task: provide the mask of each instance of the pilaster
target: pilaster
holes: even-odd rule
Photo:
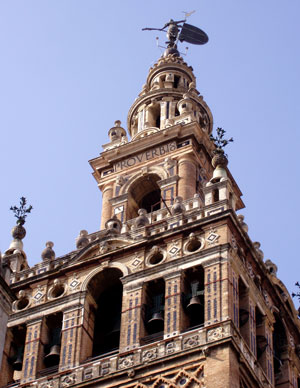
[[[37,377],[37,372],[42,369],[44,352],[43,351],[42,331],[43,319],[39,319],[34,321],[27,323],[27,327],[25,345],[24,351],[23,366],[21,377],[21,384],[35,380]]]

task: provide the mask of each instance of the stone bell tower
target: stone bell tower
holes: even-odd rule
[[[101,227],[104,228],[107,221],[115,216],[124,223],[138,216],[139,209],[145,209],[147,213],[152,213],[155,209],[166,208],[166,214],[171,214],[170,209],[174,201],[184,201],[194,197],[204,204],[204,195],[203,188],[213,172],[210,155],[215,147],[208,137],[212,132],[212,115],[209,108],[196,88],[196,81],[192,68],[185,63],[181,57],[172,54],[161,58],[150,70],[147,81],[137,99],[129,110],[127,124],[131,139],[128,143],[125,130],[121,126],[120,121],[116,121],[114,127],[109,130],[110,143],[104,145],[105,152],[98,157],[90,161],[96,179],[103,194]],[[243,207],[238,187],[231,177],[230,186],[222,199],[230,196],[236,210]]]
[[[252,242],[243,216],[236,212],[244,207],[240,190],[228,168],[228,161],[223,149],[227,142],[221,129],[211,138],[213,127],[212,114],[197,89],[193,70],[180,56],[175,43],[179,22],[169,21],[169,40],[166,52],[149,71],[146,83],[128,113],[127,125],[130,141],[119,120],[108,132],[109,141],[100,155],[90,161],[97,184],[102,193],[101,230],[92,233],[82,230],[76,240],[76,249],[60,257],[55,256],[52,242],[48,242],[42,254],[42,262],[31,268],[22,264],[26,258],[23,248],[16,250],[14,245],[6,252],[5,259],[11,270],[10,289],[16,297],[9,316],[2,360],[1,386],[37,388],[79,387],[170,388],[180,387],[187,388],[300,388],[300,325],[294,305],[286,288],[276,275],[277,267],[271,260],[265,260],[259,242]],[[196,29],[184,23],[181,31]]]

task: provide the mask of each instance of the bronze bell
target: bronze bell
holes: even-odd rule
[[[163,331],[164,327],[164,320],[162,311],[161,311],[153,313],[151,318],[147,323],[148,330],[150,333],[151,334]]]
[[[240,309],[239,312],[239,326],[241,327],[246,324],[249,319],[249,311],[245,309]]]
[[[121,320],[119,317],[118,321],[117,319],[113,325],[112,329],[108,334],[107,336],[109,337],[111,341],[115,339],[118,340],[119,338],[120,332],[120,328]]]
[[[199,296],[194,296],[190,299],[189,303],[186,308],[189,313],[191,313],[198,310],[201,306],[202,305],[200,300]]]
[[[56,344],[52,346],[51,347],[49,352],[44,358],[44,362],[47,368],[48,367],[49,367],[57,365],[59,363],[60,353],[60,345]]]
[[[15,361],[13,363],[13,369],[17,371],[21,371],[22,370],[22,366],[23,356],[24,349],[23,347],[19,347],[17,351],[17,353]]]

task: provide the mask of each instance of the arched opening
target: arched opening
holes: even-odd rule
[[[58,312],[58,313],[47,316],[45,320],[44,332],[44,336],[43,341],[45,343],[44,348],[44,353],[43,364],[40,371],[40,375],[45,375],[49,374],[58,369],[59,364],[60,360],[61,344],[61,336],[63,316],[62,312]]]
[[[21,325],[9,329],[7,333],[7,337],[11,339],[7,355],[4,351],[2,363],[2,371],[1,382],[5,385],[11,383],[16,382],[20,380],[22,368],[23,368],[24,352],[26,333],[26,325]]]
[[[131,200],[129,201],[128,212],[128,219],[137,217],[138,213],[137,214],[138,209],[145,209],[149,213],[160,209],[161,205],[161,191],[157,183],[160,179],[159,175],[154,174],[150,174],[141,177],[133,183],[128,192],[131,194]]]
[[[250,345],[250,328],[249,323],[250,325],[249,318],[250,314],[249,309],[249,291],[247,286],[244,282],[240,276],[239,281],[238,289],[239,301],[239,328],[241,336],[242,336],[248,345],[249,347]]]
[[[158,103],[152,103],[147,107],[146,114],[146,122],[148,127],[155,127],[160,128],[160,118],[161,114],[160,109],[160,104]]]
[[[182,299],[183,307],[185,314],[185,318],[183,324],[183,329],[187,330],[198,327],[204,324],[204,271],[202,266],[198,266],[186,270],[184,280],[184,289]]]
[[[274,372],[275,378],[278,382],[282,375],[282,368],[284,361],[284,359],[288,357],[288,344],[285,327],[284,326],[281,319],[278,315],[275,315],[276,321],[274,325],[273,338],[273,356]]]
[[[90,308],[90,321],[93,322],[94,329],[93,342],[91,352],[92,357],[96,357],[100,355],[116,351],[119,347],[121,318],[122,296],[123,288],[120,279],[122,275],[121,271],[115,268],[108,268],[99,273],[92,278],[88,286],[88,290],[90,293],[96,304],[96,308]]]
[[[146,344],[146,343],[155,341],[163,338],[164,326],[164,320],[165,298],[165,283],[163,279],[157,279],[150,282],[145,285],[145,303],[143,307],[144,315],[144,332],[145,336],[141,340],[141,344]]]
[[[219,201],[219,191],[218,189],[214,189],[213,192],[213,203],[215,203]]]

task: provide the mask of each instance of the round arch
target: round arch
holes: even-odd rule
[[[127,267],[123,264],[119,262],[111,262],[113,263],[108,263],[108,265],[106,266],[100,266],[89,273],[83,282],[81,287],[81,291],[86,291],[89,283],[94,276],[106,269],[110,269],[113,268],[118,269],[122,272],[123,276],[124,277],[128,275],[129,273],[129,271]]]
[[[167,170],[161,166],[152,166],[147,169],[146,173],[143,171],[139,171],[135,174],[131,176],[128,180],[122,187],[120,191],[120,195],[127,193],[130,191],[130,187],[136,183],[139,179],[148,175],[157,175],[159,178],[159,180],[163,180],[168,178],[169,174]]]

